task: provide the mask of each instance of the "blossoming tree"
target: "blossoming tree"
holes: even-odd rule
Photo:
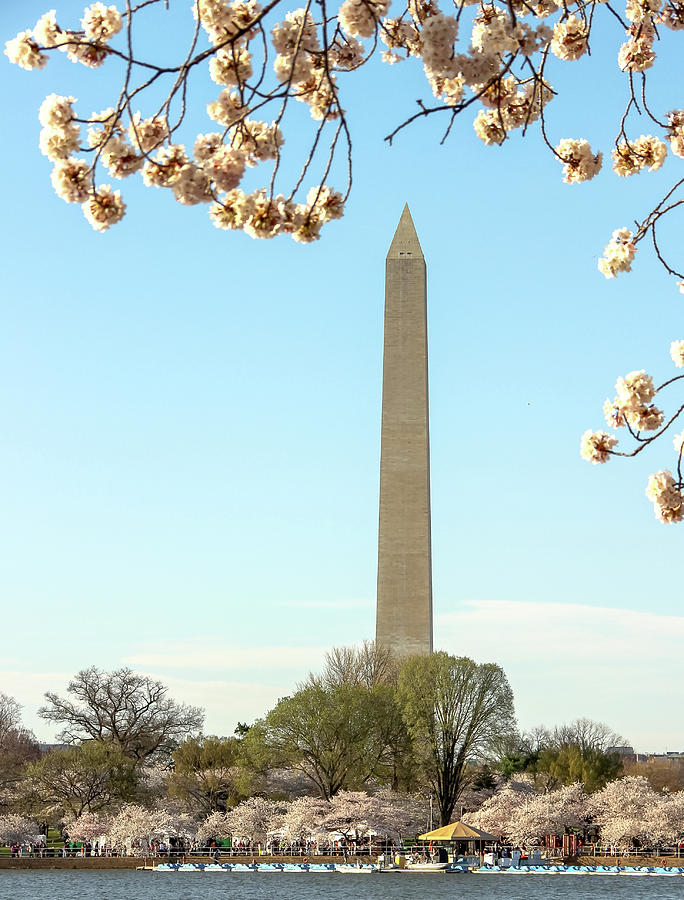
[[[609,783],[603,789],[592,796],[589,802],[589,809],[600,829],[600,837],[609,846],[623,850],[631,847],[635,841],[652,841],[651,826],[654,819],[659,819],[662,796],[656,793],[645,778],[638,776],[628,776]]]
[[[285,814],[282,820],[283,835],[286,841],[309,841],[324,830],[324,823],[329,812],[330,805],[328,801],[317,797],[304,796],[296,799],[289,803]]]
[[[225,819],[229,834],[235,839],[250,840],[254,842],[265,842],[269,832],[275,831],[281,827],[286,804],[256,796],[245,800],[228,813]]]
[[[80,841],[92,841],[106,834],[110,830],[112,823],[111,817],[91,812],[84,812],[77,818],[67,824],[65,830],[71,840]]]
[[[567,137],[548,109],[558,92],[553,72],[560,66],[577,66],[613,30],[619,44],[614,71],[625,81],[626,105],[615,115],[615,140],[609,159],[618,179],[661,170],[668,157],[684,158],[684,109],[668,110],[652,99],[651,80],[684,25],[684,5],[678,0],[572,0],[454,0],[443,7],[435,0],[408,0],[390,11],[390,0],[342,0],[339,6],[320,0],[289,10],[282,0],[175,0],[122,0],[119,6],[93,2],[78,22],[64,22],[51,10],[5,45],[10,61],[28,70],[45,68],[51,54],[61,52],[86,70],[108,66],[120,76],[116,88],[102,96],[102,110],[86,116],[73,96],[49,94],[40,110],[40,151],[53,163],[52,182],[56,193],[68,203],[80,204],[87,221],[100,232],[122,220],[127,208],[120,190],[102,182],[103,173],[117,181],[139,175],[147,186],[169,190],[182,206],[206,205],[213,225],[264,239],[283,234],[305,243],[318,239],[324,224],[341,217],[351,188],[352,140],[342,90],[382,45],[381,58],[389,65],[408,59],[421,63],[434,101],[418,101],[418,109],[386,136],[390,144],[402,129],[426,117],[442,116],[446,140],[457,116],[471,117],[476,134],[487,146],[504,144],[511,133],[536,134],[558,161],[564,181],[573,186],[592,179],[603,166],[603,154],[581,137]],[[662,434],[684,409],[681,405],[668,417],[650,401],[678,378],[667,379],[657,390],[642,372],[618,380],[618,399],[606,411],[611,427],[625,427],[637,443],[634,451],[616,451],[617,438],[603,430],[584,433],[581,454],[594,463],[604,462],[612,455],[633,456]],[[663,220],[684,203],[684,179],[676,175],[661,198],[630,227],[615,229],[598,267],[607,279],[630,271],[640,244],[647,238],[659,260],[684,292],[684,276],[662,250],[658,234]],[[661,522],[684,520],[681,434],[675,440],[676,474],[663,469],[650,477],[647,493]],[[174,63],[161,58],[158,35],[176,14],[186,31],[186,41]],[[684,366],[684,340],[671,345],[675,365]],[[300,103],[309,111],[309,138],[301,142],[305,130]],[[327,182],[343,180],[340,191]],[[204,72],[217,87],[208,89]]]
[[[0,844],[20,843],[26,841],[36,842],[43,838],[39,833],[39,829],[35,821],[20,815],[14,814],[0,816]]]
[[[469,823],[488,832],[501,837],[507,837],[510,833],[511,824],[525,805],[527,800],[534,795],[534,787],[529,783],[523,785],[521,790],[511,785],[507,785],[489,799],[474,813],[470,813],[465,817]]]
[[[165,839],[172,837],[193,838],[197,830],[197,825],[190,816],[172,807],[161,807],[149,809],[137,804],[125,804],[110,823],[106,833],[107,840],[114,846],[147,850],[154,839]]]
[[[63,200],[81,204],[91,226],[103,231],[122,219],[126,208],[120,192],[98,182],[102,168],[116,181],[140,173],[146,185],[169,189],[182,205],[208,204],[211,219],[218,228],[242,229],[256,238],[290,233],[298,242],[316,240],[324,223],[341,216],[351,183],[351,138],[342,95],[343,84],[383,45],[382,60],[391,65],[409,57],[421,62],[435,103],[419,102],[418,110],[386,137],[390,143],[401,129],[426,116],[443,116],[447,135],[457,115],[472,115],[475,132],[486,145],[501,145],[512,131],[538,133],[558,161],[565,181],[574,184],[591,179],[601,169],[603,156],[580,137],[550,138],[547,109],[557,92],[552,83],[554,65],[574,64],[589,52],[597,21],[608,20],[623,40],[615,61],[628,86],[626,110],[617,119],[611,166],[621,179],[662,168],[667,154],[684,157],[684,111],[652,109],[646,92],[647,75],[657,62],[656,45],[684,27],[684,10],[677,0],[627,0],[626,5],[590,0],[569,4],[551,0],[513,0],[503,3],[456,0],[443,9],[435,0],[411,0],[390,15],[390,0],[343,0],[339,7],[321,0],[290,10],[277,0],[187,0],[187,42],[176,65],[159,62],[158,30],[172,13],[169,0],[122,0],[121,8],[98,1],[87,7],[80,22],[60,22],[52,10],[5,45],[9,60],[26,69],[42,69],[56,50],[88,69],[118,65],[122,82],[101,113],[82,116],[73,97],[50,95],[41,108],[41,150],[54,164],[52,183]],[[680,204],[681,179],[634,229],[616,229],[599,267],[607,278],[629,270],[638,244],[648,236],[669,272],[683,279],[660,254],[656,229],[662,217]],[[190,150],[187,131],[189,91],[207,70],[217,88],[201,100],[215,130],[195,136]],[[308,108],[312,125],[308,149],[295,167],[285,159],[286,137],[302,123],[293,108],[298,101]],[[345,172],[346,187],[340,193],[326,184],[328,177]],[[640,116],[656,134],[638,134]],[[245,175],[252,167],[260,170],[256,185]]]
[[[514,786],[507,786],[483,804],[477,812],[469,815],[469,821],[478,827],[521,845],[533,845],[540,842],[545,835],[561,833],[574,829],[580,829],[589,822],[590,811],[587,795],[579,782],[553,791],[538,793],[527,783]]]

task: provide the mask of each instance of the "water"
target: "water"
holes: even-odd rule
[[[185,873],[179,874],[126,871],[5,871],[0,871],[0,900],[366,900],[518,900],[684,900],[684,878],[572,876],[541,876],[405,874],[359,875],[325,874],[263,874]]]

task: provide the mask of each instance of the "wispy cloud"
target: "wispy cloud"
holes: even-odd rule
[[[238,646],[213,636],[188,639],[168,638],[146,644],[129,656],[124,658],[123,663],[132,667],[195,670],[217,669],[227,672],[263,672],[272,673],[284,670],[296,671],[320,667],[327,647],[262,646],[243,644]]]
[[[365,610],[374,609],[375,600],[361,598],[355,599],[342,599],[334,601],[318,601],[294,600],[286,602],[284,605],[288,607],[306,609],[321,609],[325,610],[338,609],[344,610],[363,609]]]
[[[604,721],[642,750],[684,749],[684,722],[680,714],[684,681],[684,617],[580,604],[501,600],[469,600],[453,610],[435,617],[436,646],[456,654],[499,663],[505,669],[514,690],[519,721],[523,729],[542,723],[552,725],[585,716]],[[258,631],[249,633],[252,643],[228,641],[215,634],[185,639],[175,636],[146,642],[118,662],[166,683],[174,699],[206,708],[206,731],[230,735],[238,720],[250,722],[266,713],[282,695],[290,694],[309,671],[320,670],[328,646],[258,646]],[[73,673],[53,670],[25,672],[6,659],[0,672],[0,690],[17,698],[24,706],[25,722],[44,738],[48,727],[34,715],[47,689],[62,693]]]
[[[585,716],[605,721],[643,750],[684,748],[684,724],[675,711],[681,708],[681,696],[684,683],[684,617],[579,604],[497,600],[470,600],[457,610],[436,617],[437,645],[453,653],[468,655],[480,661],[499,662],[509,676],[515,692],[517,710],[523,728],[543,722],[550,724]]]

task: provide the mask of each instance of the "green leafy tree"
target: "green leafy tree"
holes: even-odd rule
[[[344,684],[328,687],[318,684],[308,684],[290,697],[283,698],[267,716],[252,727],[242,742],[254,768],[262,769],[282,767],[298,770],[314,785],[324,799],[329,799],[342,789],[360,788],[373,778],[392,781],[394,769],[393,755],[400,730],[406,732],[397,710],[394,691],[384,684],[369,689],[363,685]]]
[[[137,787],[136,763],[115,744],[95,741],[89,741],[80,746],[53,750],[36,762],[30,765],[26,771],[24,804],[37,813],[77,818],[85,812],[95,812],[111,807],[117,803],[134,799]]]
[[[581,782],[588,793],[599,790],[622,773],[622,761],[617,753],[604,751],[591,747],[582,747],[578,744],[566,744],[560,747],[550,747],[541,751],[533,768],[534,772],[543,778],[546,789],[555,789],[562,786]]]
[[[403,664],[399,677],[398,698],[409,733],[413,739],[416,764],[421,767],[436,796],[442,825],[450,823],[456,802],[476,770],[469,764],[485,759],[496,742],[514,730],[513,694],[503,670],[495,664],[477,664],[469,658],[451,656],[443,651],[426,656],[411,657]]]
[[[249,794],[249,777],[241,761],[242,752],[241,741],[234,737],[201,736],[187,738],[173,754],[173,770],[168,779],[169,795],[187,803],[195,810],[205,815],[218,811],[225,811],[228,806],[233,806]]]

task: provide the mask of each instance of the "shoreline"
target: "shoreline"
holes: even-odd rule
[[[126,857],[14,857],[0,857],[0,871],[19,869],[57,869],[72,870],[135,869],[142,867],[183,860],[183,857],[171,859],[167,856],[128,856]],[[222,856],[221,862],[262,863],[301,863],[305,857],[284,855]],[[316,855],[308,858],[310,862],[320,864],[345,862],[341,856]],[[185,862],[208,864],[214,863],[214,856],[186,856]],[[351,863],[362,862],[377,862],[377,855],[348,856],[346,861]]]
[[[141,867],[156,865],[169,862],[169,857],[164,856],[152,857],[76,857],[58,858],[10,857],[0,858],[0,872],[11,870],[80,870],[84,871],[111,870],[134,870]],[[684,865],[684,857],[663,856],[626,856],[619,856],[620,866],[658,866],[662,865],[675,867]],[[222,857],[222,862],[299,863],[303,861],[303,856],[272,855],[252,856]],[[616,865],[617,857],[589,856],[580,856],[556,861],[565,865],[606,866]],[[309,861],[317,864],[338,863],[345,861],[339,856],[316,856],[309,857]],[[376,856],[350,856],[345,860],[350,863],[368,863],[378,861]],[[209,864],[214,862],[213,856],[194,856],[186,858],[186,862]]]

